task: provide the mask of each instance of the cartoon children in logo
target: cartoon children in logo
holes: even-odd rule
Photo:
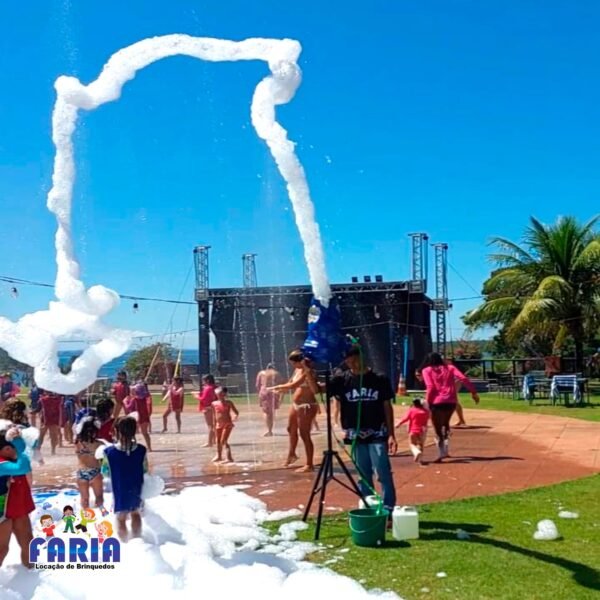
[[[88,523],[93,523],[96,521],[95,514],[94,510],[90,508],[80,510],[80,523],[74,528],[83,533],[87,533],[87,527]]]
[[[54,529],[58,526],[54,523],[52,515],[45,514],[40,517],[41,529],[47,537],[45,538],[50,538],[54,537]]]
[[[98,536],[99,543],[102,544],[107,537],[112,537],[113,533],[113,525],[109,521],[105,520],[95,525]]]
[[[65,527],[62,533],[71,533],[75,534],[74,523],[76,519],[74,512],[73,507],[67,504],[63,509],[63,515],[62,519],[65,523]]]

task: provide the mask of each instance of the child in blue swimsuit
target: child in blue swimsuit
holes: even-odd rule
[[[133,417],[120,417],[115,421],[114,430],[115,445],[105,448],[105,466],[111,480],[114,499],[114,510],[117,520],[117,531],[119,538],[126,542],[130,535],[127,526],[127,519],[131,517],[131,537],[140,537],[142,528],[141,511],[143,503],[142,498],[142,490],[144,478],[144,474],[147,470],[147,452],[144,446],[136,443],[135,438],[137,423]]]
[[[90,488],[94,491],[96,506],[102,507],[103,503],[103,481],[101,471],[101,462],[96,458],[95,454],[97,449],[101,444],[97,439],[98,429],[98,423],[93,416],[89,415],[82,418],[76,426],[76,431],[75,452],[78,458],[79,463],[79,467],[77,471],[77,484],[79,489],[81,506],[82,510],[90,508]]]

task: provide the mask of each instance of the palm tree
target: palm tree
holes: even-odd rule
[[[509,338],[516,339],[529,333],[554,336],[554,349],[558,351],[569,337],[574,342],[577,371],[583,367],[583,349],[585,340],[599,332],[600,325],[600,236],[595,230],[600,214],[582,225],[574,217],[560,217],[554,225],[546,226],[533,217],[524,234],[521,245],[500,237],[493,238],[490,243],[499,250],[488,258],[498,267],[484,284],[483,291],[486,301],[465,316],[465,323],[474,328],[485,325],[503,325]]]

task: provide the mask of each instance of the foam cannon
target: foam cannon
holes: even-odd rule
[[[307,336],[303,345],[303,350],[306,356],[316,363],[337,365],[343,359],[346,342],[341,330],[341,313],[335,298],[331,298],[326,306],[314,297],[311,301],[308,313],[308,329]]]

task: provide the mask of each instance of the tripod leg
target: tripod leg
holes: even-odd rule
[[[306,522],[312,505],[313,500],[318,492],[320,482],[323,477],[323,486],[326,479],[326,465],[329,461],[327,459],[327,452],[324,452],[322,461],[317,475],[315,479],[311,493],[305,509],[303,517],[303,521]]]
[[[366,499],[363,494],[360,488],[354,479],[346,466],[342,460],[338,452],[333,452],[342,470],[351,484],[356,494],[362,499],[366,507]]]
[[[324,505],[327,485],[330,478],[327,477],[328,473],[333,470],[332,454],[328,451],[324,456],[324,463],[327,463],[324,472],[323,482],[321,487],[315,533],[314,539],[318,541],[320,534],[321,524]]]

